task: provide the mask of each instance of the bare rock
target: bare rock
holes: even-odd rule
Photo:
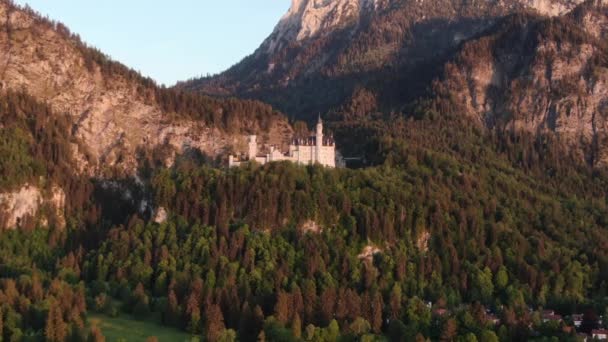
[[[381,253],[382,251],[381,249],[373,245],[367,245],[358,256],[359,259],[363,260],[372,261],[374,256],[375,255]]]
[[[61,229],[65,227],[66,223],[64,215],[65,205],[65,193],[60,187],[52,186],[49,192],[42,191],[39,187],[26,184],[19,189],[12,192],[0,193],[0,230],[9,229],[14,229],[24,224],[27,219],[42,226],[48,226],[49,222],[52,222],[54,226]],[[43,211],[44,208],[48,209]]]
[[[167,221],[168,215],[168,213],[166,209],[162,207],[159,207],[156,211],[154,215],[153,221],[156,223],[161,224]]]

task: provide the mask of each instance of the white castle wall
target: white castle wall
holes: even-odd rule
[[[316,145],[290,145],[287,154],[282,153],[273,147],[270,152],[264,156],[257,156],[257,138],[255,135],[249,136],[248,143],[248,147],[247,160],[243,161],[236,160],[234,156],[229,156],[229,166],[232,167],[238,166],[247,161],[255,161],[261,164],[276,161],[289,161],[303,165],[308,165],[318,163],[327,167],[336,167],[336,153],[334,144],[328,145],[323,145],[323,125],[320,118],[315,131]]]

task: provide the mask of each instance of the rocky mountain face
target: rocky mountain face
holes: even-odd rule
[[[419,96],[435,74],[434,66],[441,63],[442,58],[461,43],[490,27],[502,16],[519,11],[532,11],[545,15],[560,15],[570,10],[583,0],[513,0],[471,1],[457,0],[443,1],[401,0],[294,0],[288,13],[284,16],[268,39],[250,56],[224,73],[215,77],[186,82],[179,87],[211,94],[247,96],[264,100],[297,117],[310,118],[318,111],[324,112],[342,103],[359,86],[379,88],[391,102],[403,102],[404,97],[411,99]]]
[[[252,102],[230,103],[209,99],[198,100],[209,114],[226,123],[242,113],[235,113],[238,106],[244,112],[251,110],[251,116],[234,127],[231,132],[223,125],[189,116],[187,110],[173,108],[168,102],[178,102],[176,94],[168,94],[125,67],[109,60],[100,53],[88,48],[68,32],[63,25],[49,22],[31,11],[18,8],[6,0],[1,0],[0,6],[0,87],[4,90],[22,91],[50,105],[56,113],[68,113],[73,119],[73,131],[67,133],[81,139],[87,147],[87,151],[77,151],[81,171],[98,175],[110,166],[131,172],[137,168],[136,152],[140,149],[150,149],[161,146],[169,146],[176,152],[182,152],[186,148],[197,149],[212,157],[222,154],[230,146],[241,143],[240,133],[246,131],[259,131],[260,135],[276,143],[282,141],[290,129],[280,115],[267,106]],[[266,116],[261,121],[257,116]]]
[[[353,22],[357,22],[361,16],[368,15],[379,7],[379,2],[375,0],[354,1],[350,0],[318,1],[294,0],[289,10],[277,25],[273,33],[265,42],[261,48],[268,53],[273,53],[281,50],[293,42],[299,42],[325,35],[331,35],[333,31],[345,28]]]
[[[446,64],[443,79],[436,83],[434,89],[442,111],[468,115],[474,122],[492,129],[510,132],[524,132],[534,136],[550,135],[555,137],[580,159],[597,166],[606,166],[608,162],[608,51],[605,33],[608,28],[608,7],[605,1],[589,1],[563,17],[548,19],[525,15],[515,15],[507,18],[480,37],[464,44],[454,58]]]

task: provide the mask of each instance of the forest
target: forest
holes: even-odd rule
[[[142,151],[137,177],[93,178],[79,171],[77,157],[88,158],[87,147],[72,134],[71,119],[19,91],[0,94],[0,194],[8,193],[28,184],[48,192],[56,185],[65,191],[64,226],[56,220],[24,220],[13,230],[0,231],[0,341],[105,341],[108,333],[92,322],[105,318],[147,322],[186,334],[194,341],[522,341],[579,341],[578,333],[608,326],[608,173],[565,147],[557,134],[529,135],[497,126],[473,125],[461,112],[446,83],[446,97],[422,99],[388,111],[372,88],[357,87],[348,101],[326,115],[343,154],[360,157],[360,164],[352,168],[328,169],[317,165],[301,166],[288,163],[250,164],[228,170],[221,161],[183,155],[168,168],[156,151]],[[261,102],[214,98],[161,87],[88,46],[61,24],[33,15],[76,45],[90,69],[98,68],[102,75],[136,81],[138,95],[159,106],[169,119],[194,119],[221,130],[238,129],[249,118],[264,130],[281,114]],[[579,41],[589,39],[569,23],[557,20],[535,25],[538,39]],[[381,45],[389,27],[373,21],[374,34],[361,37],[361,45]],[[333,100],[346,89],[312,82],[305,85]],[[512,16],[501,24],[508,29],[528,23],[529,16]],[[589,68],[607,64],[603,46]],[[345,52],[344,57],[362,57],[356,47]],[[499,30],[489,39],[496,43],[506,39]],[[574,329],[574,315],[582,315],[581,327]],[[410,14],[400,9],[394,16],[408,20]],[[406,38],[409,31],[402,27],[395,35]],[[461,54],[475,56],[472,44]],[[305,124],[299,122],[297,131],[306,133]],[[307,58],[321,50],[313,45]]]
[[[608,277],[606,175],[581,163],[569,163],[558,145],[516,135],[505,137],[486,134],[451,117],[438,118],[431,112],[414,119],[395,119],[390,129],[381,120],[358,126],[369,142],[365,148],[377,157],[372,166],[360,169],[335,169],[279,163],[227,169],[181,157],[173,168],[148,168],[143,188],[131,180],[114,180],[139,195],[109,207],[116,193],[101,192],[95,180],[81,179],[71,172],[70,139],[59,133],[66,124],[25,95],[13,94],[3,99],[2,114],[12,126],[2,127],[2,187],[46,177],[70,189],[66,213],[70,222],[65,229],[36,227],[3,232],[0,239],[0,335],[7,341],[34,340],[103,340],[103,332],[87,323],[88,314],[126,315],[171,326],[208,341],[252,341],[451,340],[474,341],[516,340],[546,337],[577,340],[568,323],[544,322],[541,310],[552,309],[564,316],[586,312],[589,328],[600,326],[596,317],[606,314]],[[164,223],[136,209],[142,197],[170,213]]]

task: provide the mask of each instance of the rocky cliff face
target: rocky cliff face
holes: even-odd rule
[[[322,0],[293,0],[291,7],[278,24],[273,33],[266,41],[261,48],[268,53],[273,53],[281,49],[294,42],[298,42],[324,35],[329,35],[334,31],[346,27],[353,22],[357,22],[361,16],[379,8],[379,0],[336,0],[332,1]]]
[[[293,0],[289,10],[280,21],[271,35],[262,46],[262,50],[271,53],[275,52],[294,42],[300,42],[317,37],[331,34],[335,31],[351,26],[357,27],[361,20],[376,13],[386,11],[389,6],[396,7],[407,7],[409,11],[422,9],[429,6],[437,6],[431,1],[412,1],[378,0]],[[514,1],[487,1],[488,4],[505,11],[524,8],[532,9],[543,15],[552,16],[563,15],[572,9],[584,0],[516,0]],[[456,12],[461,8],[469,6],[464,3],[452,1],[439,4],[451,8]],[[428,19],[424,13],[418,20],[422,21]],[[485,4],[473,4],[481,10]]]
[[[239,144],[243,131],[262,131],[255,117],[250,118],[250,122],[231,133],[198,120],[192,120],[178,112],[174,112],[159,105],[157,88],[128,73],[113,72],[112,68],[127,69],[108,60],[99,53],[85,47],[68,34],[62,25],[51,23],[32,12],[16,7],[7,0],[0,0],[0,88],[4,90],[23,91],[48,104],[58,113],[68,113],[73,119],[73,130],[65,134],[72,134],[83,141],[89,150],[77,152],[81,171],[97,175],[110,166],[131,172],[137,168],[137,151],[162,146],[169,146],[178,153],[187,148],[197,149],[213,157],[223,153],[228,147]],[[259,134],[275,143],[281,143],[290,129],[285,120],[277,114],[272,117],[266,131]],[[222,116],[223,106],[210,104],[209,112]]]
[[[53,186],[49,192],[45,193],[35,186],[26,184],[18,190],[8,193],[0,193],[0,229],[28,228],[30,229],[36,226],[47,226],[50,224],[60,229],[64,228],[66,223],[63,209],[65,205],[65,194],[63,190],[57,186]]]
[[[444,79],[434,87],[442,108],[453,113],[467,115],[474,121],[489,128],[514,132],[527,132],[533,136],[553,135],[580,159],[601,167],[608,165],[608,52],[605,41],[608,18],[608,8],[602,0],[587,3],[568,15],[553,20],[522,15],[510,17],[480,38],[467,42],[453,60],[446,65]]]

